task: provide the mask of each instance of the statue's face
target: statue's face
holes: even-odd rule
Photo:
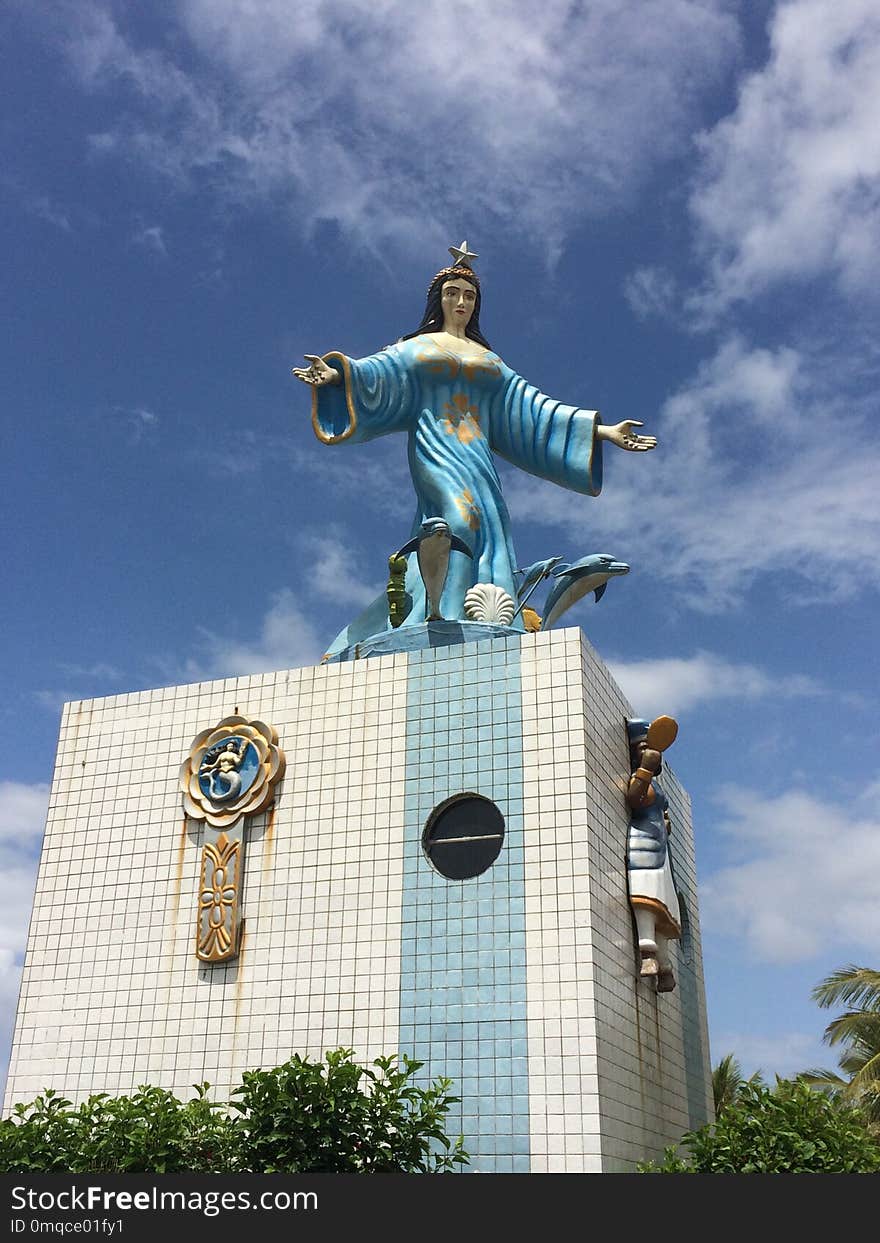
[[[452,277],[443,284],[441,292],[441,304],[444,330],[457,335],[465,329],[473,314],[477,292],[474,286],[465,278]]]

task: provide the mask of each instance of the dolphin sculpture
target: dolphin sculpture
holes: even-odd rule
[[[422,521],[420,532],[399,550],[396,556],[404,556],[416,551],[419,571],[426,589],[426,621],[444,620],[440,611],[440,602],[448,573],[449,559],[452,549],[473,558],[471,550],[461,539],[452,533],[448,523],[443,518],[429,518]]]
[[[531,594],[530,589],[550,573],[562,560],[562,556],[556,556],[534,563],[533,565],[514,571],[519,576],[523,577],[517,591],[517,599],[523,601]]]
[[[627,564],[618,561],[608,554],[592,554],[572,564],[562,563],[551,572],[557,580],[546,601],[541,626],[542,631],[550,628],[564,612],[590,591],[594,591],[597,603],[605,592],[608,579],[627,574],[630,568]]]

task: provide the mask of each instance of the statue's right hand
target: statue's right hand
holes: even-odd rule
[[[331,367],[319,356],[309,355],[303,355],[309,362],[309,366],[304,368],[292,368],[292,374],[303,382],[316,387],[340,382],[340,375],[335,369]]]

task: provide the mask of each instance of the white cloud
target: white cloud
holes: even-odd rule
[[[303,563],[306,573],[308,590],[332,603],[348,605],[354,613],[370,604],[381,591],[384,583],[366,583],[361,579],[362,568],[355,547],[338,532],[321,534],[305,532],[298,541],[303,554]]]
[[[743,1075],[747,1078],[760,1071],[764,1080],[772,1084],[776,1075],[786,1078],[808,1069],[831,1065],[835,1060],[817,1035],[798,1032],[782,1032],[772,1036],[760,1036],[751,1032],[721,1031],[712,1035],[712,1065],[731,1052],[740,1065]]]
[[[63,690],[46,688],[33,691],[33,699],[50,712],[59,714],[65,703],[74,697],[68,692]]]
[[[679,715],[701,703],[725,699],[752,700],[768,697],[788,698],[821,693],[821,689],[812,678],[800,675],[781,677],[773,676],[749,663],[732,663],[706,652],[698,652],[693,657],[630,661],[610,660],[608,664],[613,675],[640,715],[649,719],[661,713]]]
[[[802,360],[797,350],[784,346],[771,349],[750,346],[740,337],[733,334],[720,342],[714,355],[700,366],[693,380],[665,403],[664,412],[667,427],[691,438],[696,427],[701,431],[701,443],[710,433],[709,420],[722,410],[746,414],[754,422],[774,425],[782,417],[789,422],[797,415],[797,402],[805,385],[802,376]]]
[[[45,824],[49,791],[47,785],[0,781],[0,1049],[7,1050],[10,1044],[18,993],[22,961],[36,875],[39,848]],[[0,1065],[0,1095],[6,1066]]]
[[[797,604],[839,600],[880,584],[880,509],[876,501],[880,459],[870,410],[866,416],[858,399],[832,390],[836,374],[852,387],[858,362],[851,356],[813,358],[806,349],[751,347],[740,337],[728,337],[684,385],[665,402],[658,421],[646,416],[646,431],[657,433],[660,445],[653,453],[636,456],[606,448],[606,484],[601,498],[574,502],[567,492],[514,471],[505,474],[505,488],[512,511],[528,514],[532,523],[557,527],[566,539],[551,550],[573,558],[598,549],[620,555],[632,565],[633,575],[621,583],[620,592],[632,592],[642,575],[658,576],[673,608],[685,605],[712,612],[739,606],[747,589],[764,579]],[[651,528],[643,549],[632,533]]]
[[[63,209],[57,206],[47,195],[39,194],[33,196],[27,203],[34,215],[60,229],[65,232],[72,232],[72,227],[68,213]]]
[[[294,8],[285,0],[182,0],[178,7],[180,59],[172,60],[172,40],[161,50],[137,45],[103,8],[83,0],[67,44],[72,63],[89,90],[122,84],[131,94],[124,120],[92,138],[95,152],[143,161],[184,186],[207,174],[216,194],[283,200],[307,234],[320,220],[334,220],[361,244],[407,243],[414,235],[445,248],[448,234],[475,218],[502,218],[549,255],[556,252],[567,229],[592,214],[603,214],[631,198],[659,162],[686,148],[704,95],[719,81],[739,52],[738,25],[722,0],[597,0],[585,7],[558,0],[528,8],[501,0],[425,0],[413,14],[386,0],[305,0]]]
[[[45,825],[48,800],[48,786],[41,784],[30,785],[9,781],[0,781],[0,957],[20,954],[23,950],[36,870],[37,856]]]
[[[60,662],[60,667],[67,676],[102,680],[114,682],[118,682],[125,676],[121,669],[106,662],[99,661],[89,665],[83,665],[64,662]]]
[[[118,405],[109,410],[98,412],[103,418],[112,415],[118,426],[125,429],[130,443],[135,444],[139,443],[158,428],[160,421],[158,414],[143,406],[137,406]]]
[[[132,237],[132,242],[164,257],[168,256],[167,248],[162,227],[158,225],[139,228]]]
[[[44,708],[56,714],[60,712],[66,702],[91,697],[98,693],[93,683],[122,683],[125,675],[123,670],[106,662],[99,661],[89,665],[82,665],[75,663],[59,662],[58,669],[65,678],[72,680],[73,685],[66,688],[43,688],[32,692],[32,698]]]
[[[41,838],[45,822],[48,798],[48,787],[43,784],[30,785],[9,781],[0,781],[0,850],[28,850]]]
[[[299,595],[287,587],[278,592],[260,622],[256,639],[242,641],[202,629],[199,651],[186,663],[182,672],[190,680],[268,671],[318,663],[332,637],[316,619],[321,602],[345,606],[338,620],[338,630],[381,593],[384,583],[364,583],[356,549],[336,531],[301,531],[296,541],[301,553],[301,565],[304,571],[303,597],[314,601],[310,607],[304,605]]]
[[[706,289],[692,301],[694,308],[712,311],[753,296],[780,280],[804,281],[826,273],[837,279],[845,291],[876,294],[880,262],[880,10],[875,0],[789,0],[778,5],[770,24],[771,50],[767,65],[744,80],[735,111],[702,136],[703,167],[690,203],[711,275]]]
[[[679,290],[676,278],[667,269],[655,266],[645,266],[634,271],[624,281],[623,292],[631,308],[640,319],[646,319],[653,316],[662,316],[669,319],[678,315]]]
[[[731,862],[704,880],[700,888],[703,925],[732,938],[731,959],[740,943],[754,960],[778,964],[810,960],[819,954],[837,955],[842,959],[874,954],[880,937],[880,906],[877,902],[876,878],[880,870],[880,820],[853,807],[836,804],[797,789],[769,798],[745,789],[729,787],[718,794],[723,817],[714,830],[726,843]]]
[[[257,637],[252,640],[239,640],[205,629],[201,631],[200,651],[184,664],[181,675],[188,681],[264,672],[318,663],[326,646],[308,612],[289,589],[283,589],[274,596],[272,603],[258,625]]]
[[[880,777],[878,779],[868,783],[862,790],[859,797],[866,806],[871,805],[875,805],[880,798]]]

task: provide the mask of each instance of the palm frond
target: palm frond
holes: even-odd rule
[[[880,971],[851,964],[827,976],[813,991],[813,999],[824,1008],[838,1005],[849,1007],[846,1012],[833,1019],[826,1027],[823,1038],[828,1045],[842,1045],[838,1060],[840,1074],[822,1069],[808,1070],[799,1077],[819,1090],[856,1106],[868,1120],[871,1132],[880,1135]]]
[[[724,1056],[712,1072],[712,1082],[713,1096],[716,1116],[735,1101],[743,1082],[741,1067],[733,1054]]]
[[[852,1076],[851,1085],[858,1091],[877,1091],[880,1086],[880,1049],[867,1059]]]
[[[830,1045],[842,1042],[859,1044],[868,1048],[880,1048],[880,1013],[858,1009],[849,1011],[832,1020],[826,1027],[823,1040]]]
[[[845,1092],[849,1085],[849,1081],[843,1078],[835,1072],[820,1068],[812,1068],[799,1073],[796,1077],[812,1086],[834,1094]]]
[[[836,1004],[875,1010],[880,1009],[880,971],[851,964],[828,976],[815,987],[812,992],[813,999],[821,1008],[830,1008]]]

